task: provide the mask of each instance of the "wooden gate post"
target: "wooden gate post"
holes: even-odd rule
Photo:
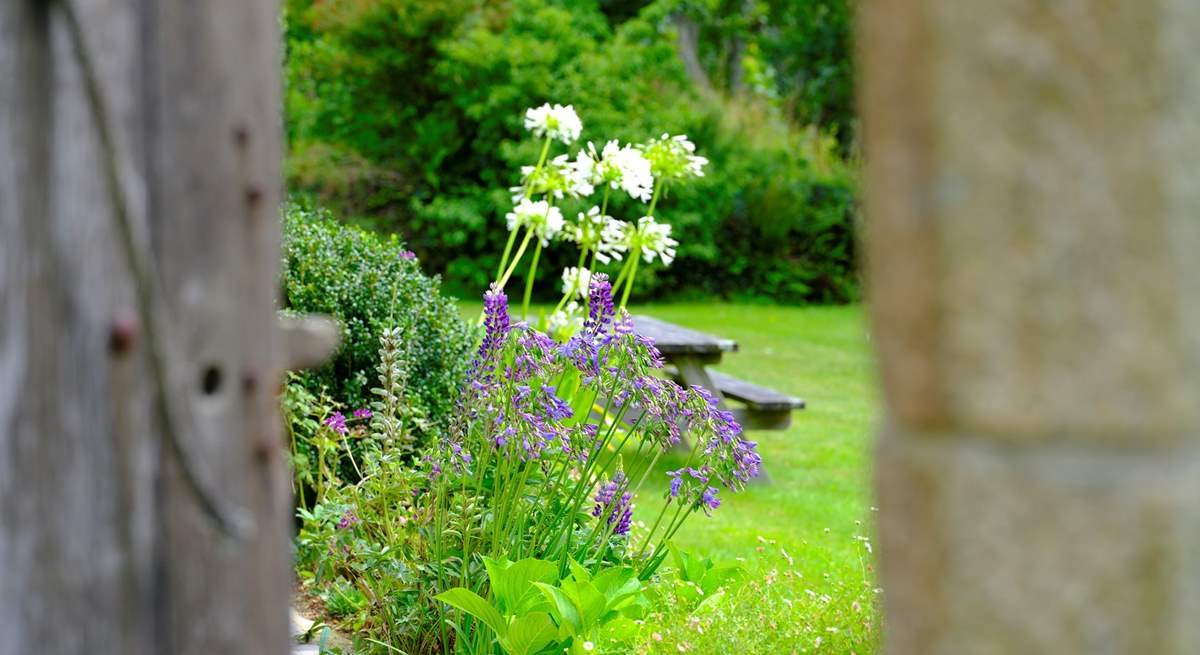
[[[287,609],[290,581],[287,477],[282,456],[277,401],[283,342],[276,324],[281,145],[279,8],[273,0],[7,0],[0,2],[0,654],[70,653],[285,653],[288,649]]]

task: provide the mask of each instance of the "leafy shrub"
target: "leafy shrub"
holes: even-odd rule
[[[369,408],[375,399],[371,392],[380,366],[381,336],[389,329],[401,336],[407,377],[406,402],[412,415],[421,419],[413,424],[419,442],[448,424],[465,370],[474,332],[459,316],[454,302],[440,295],[438,278],[423,275],[418,264],[396,236],[383,237],[338,223],[328,213],[292,205],[285,211],[283,299],[285,310],[330,314],[342,324],[342,342],[332,360],[324,367],[299,374],[300,383],[312,394],[328,393],[333,401],[346,408]]]
[[[451,290],[470,295],[490,282],[506,237],[499,228],[512,205],[505,189],[520,181],[507,172],[536,159],[540,144],[522,134],[520,112],[548,100],[571,104],[588,120],[582,141],[612,138],[642,143],[665,132],[689,135],[712,162],[702,183],[672,190],[670,220],[682,245],[670,274],[648,275],[638,285],[643,297],[688,294],[764,297],[787,302],[842,302],[858,296],[853,233],[857,212],[857,179],[831,138],[792,127],[771,104],[746,97],[732,101],[696,92],[675,51],[670,2],[655,2],[614,27],[595,1],[511,0],[481,5],[464,1],[384,0],[315,3],[311,0],[288,0],[287,99],[290,185],[356,218],[406,235],[427,266],[443,273]],[[549,253],[536,288],[546,289],[557,272],[571,264],[563,254]],[[628,216],[627,207],[615,201],[612,213]],[[588,208],[563,207],[568,213]]]

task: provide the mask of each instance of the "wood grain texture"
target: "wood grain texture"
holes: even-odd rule
[[[201,512],[162,441],[146,367],[145,339],[140,339],[128,264],[114,238],[110,199],[104,185],[94,112],[89,109],[59,1],[12,0],[0,4],[0,379],[0,582],[0,653],[287,653],[288,503],[275,398],[280,347],[275,314],[280,153],[278,12],[275,2],[152,0],[93,0],[76,4],[107,107],[134,229],[157,269],[173,395],[186,412],[185,445],[224,505],[242,509],[254,528],[241,540],[221,536]]]

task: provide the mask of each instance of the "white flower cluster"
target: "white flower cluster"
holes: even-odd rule
[[[591,183],[598,186],[607,184],[612,189],[622,189],[632,197],[647,203],[651,198],[654,182],[650,163],[637,148],[627,145],[623,147],[615,140],[610,140],[598,154],[593,143],[589,142],[587,149],[580,151],[577,156],[576,166],[582,174],[586,174]]]
[[[547,318],[547,334],[559,341],[566,341],[569,337],[582,331],[584,322],[582,308],[576,301],[571,300],[564,309],[556,311]]]
[[[594,193],[594,187],[590,180],[590,173],[582,170],[564,153],[552,159],[540,169],[530,166],[522,166],[521,170],[523,182],[521,186],[510,188],[514,204],[524,198],[547,194],[559,199],[569,196],[573,198],[585,197]]]
[[[524,227],[529,228],[537,236],[544,247],[561,232],[564,226],[564,219],[559,208],[551,206],[547,201],[531,201],[527,199],[523,199],[515,206],[513,211],[506,214],[508,229],[512,231]]]
[[[563,270],[562,279],[563,283],[562,288],[562,294],[575,298],[586,299],[590,288],[591,274],[589,269],[581,267],[568,267]]]
[[[579,213],[576,223],[566,226],[562,236],[565,240],[577,243],[582,250],[595,250],[597,260],[607,265],[614,259],[621,260],[625,249],[625,223],[606,215],[601,215],[599,206],[594,206],[586,213]]]
[[[552,106],[548,102],[540,107],[528,109],[525,114],[524,123],[525,128],[532,131],[534,135],[540,138],[548,137],[559,140],[568,145],[578,139],[582,130],[582,123],[571,105],[564,106],[557,104]]]
[[[672,180],[704,176],[703,169],[708,162],[706,158],[694,154],[696,146],[684,135],[673,136],[664,133],[661,138],[652,140],[642,148],[643,155],[650,161],[653,175],[657,178]]]
[[[636,227],[630,225],[626,227],[623,244],[627,249],[634,252],[640,251],[645,262],[650,263],[657,257],[661,259],[664,265],[670,265],[675,258],[678,242],[671,237],[672,225],[664,223],[657,223],[652,216],[643,216],[639,221]]]

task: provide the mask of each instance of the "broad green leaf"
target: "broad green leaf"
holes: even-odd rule
[[[579,634],[582,624],[579,610],[571,598],[560,589],[545,583],[533,583],[550,602],[552,614],[560,626],[569,626],[573,634]]]
[[[566,595],[573,600],[580,613],[582,631],[587,632],[597,625],[604,614],[607,606],[607,600],[604,595],[600,593],[592,583],[567,580],[562,583],[561,588]]]
[[[745,581],[746,575],[745,569],[736,563],[722,563],[716,565],[707,572],[699,583],[706,596],[712,594],[722,586],[735,587]]]
[[[705,598],[696,608],[692,614],[701,615],[710,612],[719,606],[725,597],[725,590],[720,590],[715,593]]]
[[[500,643],[510,655],[530,655],[537,652],[556,639],[558,632],[557,628],[549,615],[543,612],[536,612],[520,616],[509,625],[507,635]]]
[[[571,570],[573,579],[579,582],[585,582],[590,581],[591,577],[590,573],[572,557],[573,558],[568,558],[568,565]]]
[[[629,618],[623,617],[617,617],[605,623],[600,632],[600,636],[602,640],[613,640],[624,643],[629,641],[638,636],[639,627],[635,621]]]
[[[461,587],[457,587],[437,595],[436,599],[463,611],[483,622],[499,636],[503,638],[506,633],[506,622],[499,612],[487,601],[472,591]]]
[[[595,576],[591,582],[607,598],[609,610],[626,597],[638,593],[642,587],[641,582],[637,579],[635,571],[629,567],[612,567],[602,571]]]
[[[557,566],[553,562],[531,558],[524,559],[509,565],[506,560],[502,562],[494,562],[485,558],[492,594],[497,600],[497,604],[502,611],[509,614],[521,614],[531,609],[542,597],[532,583],[539,582],[551,584],[557,581]]]

